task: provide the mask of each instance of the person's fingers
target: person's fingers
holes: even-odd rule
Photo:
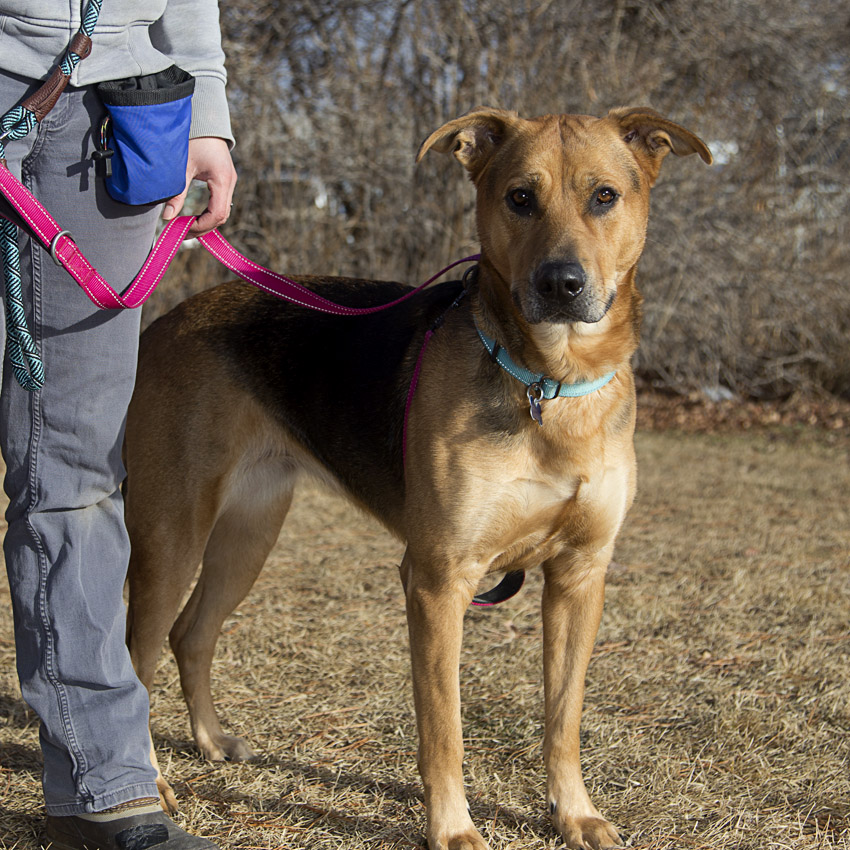
[[[232,205],[232,199],[237,177],[232,161],[227,143],[222,139],[210,137],[202,137],[191,140],[189,168],[190,179],[197,179],[206,183],[209,191],[209,199],[207,207],[199,216],[189,231],[189,236],[199,236],[209,232],[227,221]]]
[[[170,221],[178,215],[184,205],[188,189],[188,180],[187,183],[187,188],[180,194],[166,201],[165,205],[162,212],[162,219],[166,221]]]
[[[208,206],[199,216],[188,232],[190,236],[199,236],[223,225],[229,217],[232,206],[232,198],[236,180],[222,184],[211,180],[207,183],[210,193]]]

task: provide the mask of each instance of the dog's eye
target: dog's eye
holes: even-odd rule
[[[508,202],[514,211],[527,214],[531,212],[533,204],[534,197],[531,191],[523,188],[518,188],[511,191],[508,195]]]
[[[595,212],[604,212],[614,205],[618,197],[618,193],[613,189],[609,187],[602,187],[596,191],[593,200],[593,207]]]

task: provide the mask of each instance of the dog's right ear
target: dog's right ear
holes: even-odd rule
[[[416,158],[417,164],[431,148],[441,153],[452,153],[455,157],[470,173],[473,178],[483,167],[510,130],[519,120],[517,112],[485,107],[479,107],[445,124],[430,135],[421,145]]]

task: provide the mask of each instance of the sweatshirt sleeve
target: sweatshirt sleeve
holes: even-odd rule
[[[192,104],[192,118],[190,137],[211,136],[224,138],[232,148],[234,143],[225,91],[226,80],[225,57],[222,48],[218,4],[217,0],[168,0],[165,13],[149,30],[153,46],[171,58],[175,64],[194,76],[196,81]]]

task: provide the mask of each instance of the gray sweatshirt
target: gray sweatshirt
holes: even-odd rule
[[[225,93],[226,75],[221,40],[217,0],[103,0],[103,7],[92,37],[92,52],[74,70],[70,83],[79,86],[110,80],[155,73],[175,64],[193,75],[196,80],[193,102],[191,136],[217,136],[233,142]],[[0,0],[0,69],[37,80],[46,78],[64,54],[72,37],[80,27],[81,0]],[[0,104],[1,114],[16,104]]]

